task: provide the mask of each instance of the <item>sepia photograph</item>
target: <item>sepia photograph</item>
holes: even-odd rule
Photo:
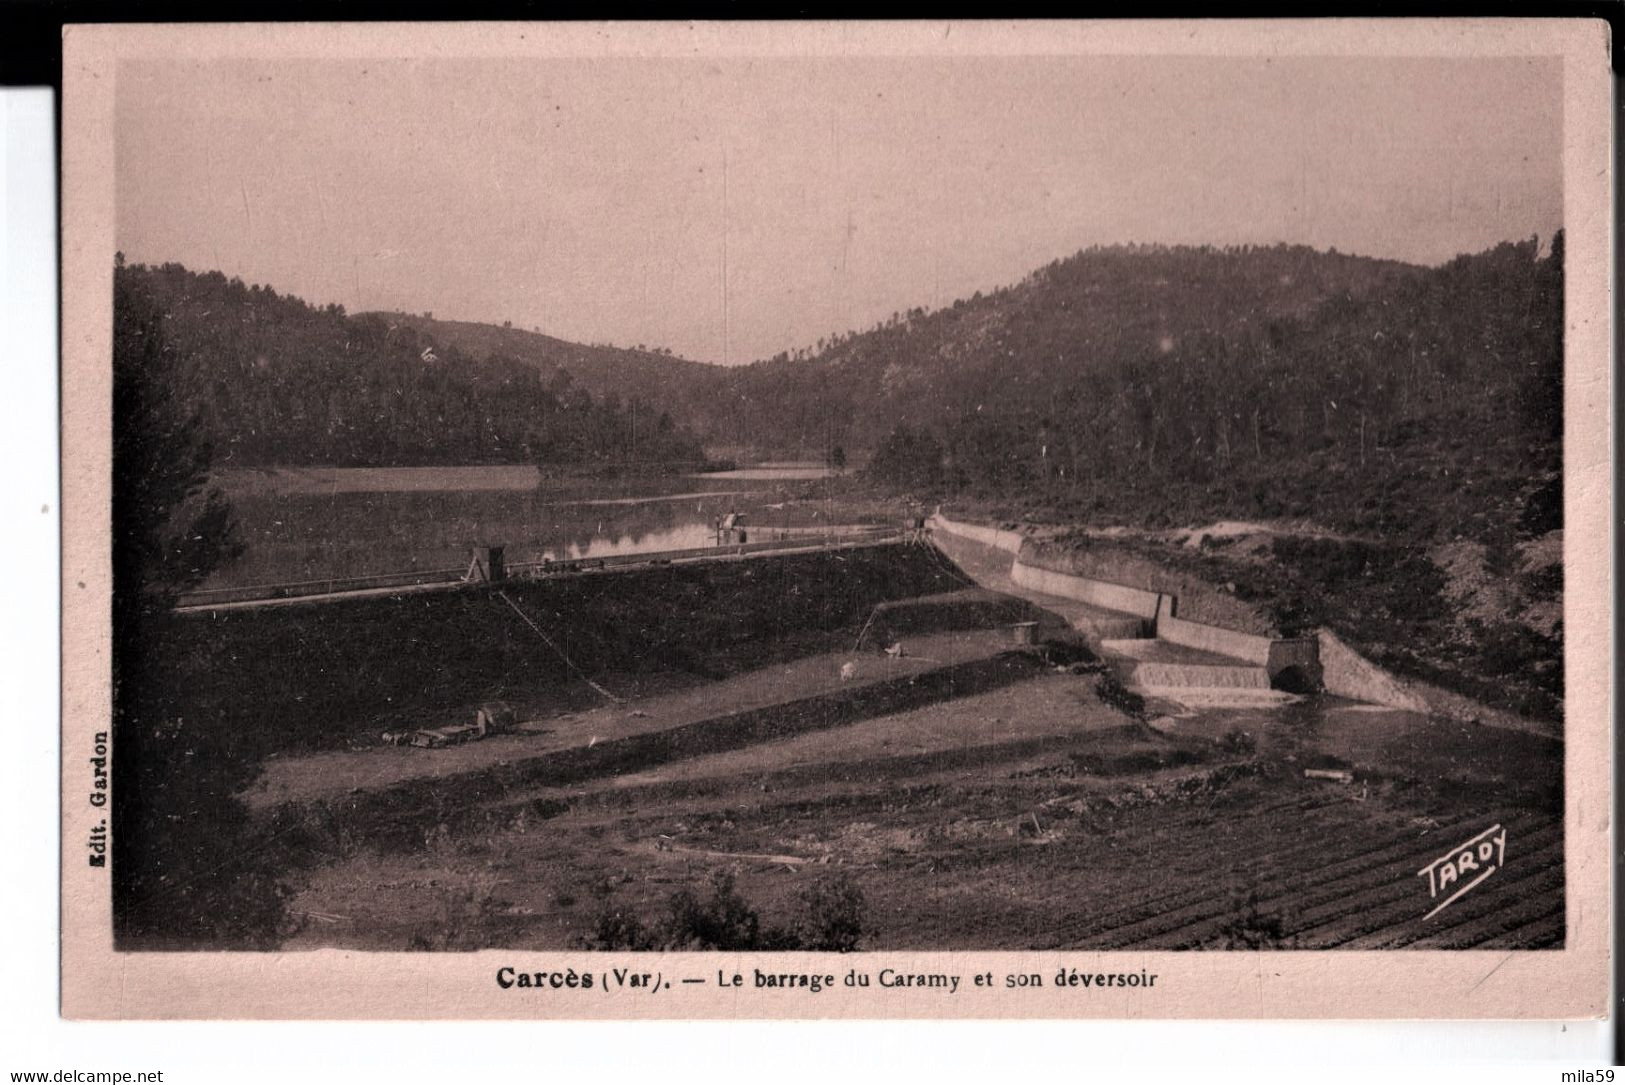
[[[1519,958],[1575,970],[1577,1000],[1606,990],[1599,943],[1606,852],[1607,790],[1580,817],[1574,759],[1607,764],[1606,355],[1576,360],[1576,280],[1574,206],[1574,57],[1557,48],[1409,49],[1234,47],[1093,49],[1087,24],[1055,39],[956,25],[886,38],[862,27],[512,28],[407,50],[385,33],[292,30],[120,50],[106,28],[81,52],[99,73],[95,158],[64,157],[68,185],[90,176],[106,220],[72,255],[86,309],[106,323],[83,363],[105,400],[81,394],[105,568],[103,716],[70,717],[64,751],[64,860],[120,969],[342,957],[373,975],[470,959],[483,997],[608,988],[786,997],[917,1001],[1039,995],[1082,1016],[1087,987],[1153,1000],[1208,961],[1357,959],[1411,974]],[[1590,563],[1575,573],[1579,501],[1589,502]],[[1603,865],[1575,883],[1581,825]],[[1575,670],[1575,631],[1593,638],[1589,672]],[[998,954],[1010,967],[956,966],[959,954]],[[1590,241],[1591,300],[1607,276]]]

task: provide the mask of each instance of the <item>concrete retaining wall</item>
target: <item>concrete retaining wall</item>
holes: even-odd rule
[[[931,517],[928,522],[934,531],[941,531],[1013,554],[1018,554],[1026,537],[1017,532],[950,520],[939,513]]]
[[[1131,683],[1143,689],[1201,689],[1205,690],[1228,689],[1269,689],[1270,685],[1265,669],[1254,666],[1222,666],[1141,662],[1132,669]]]
[[[1063,598],[1076,600],[1106,609],[1149,619],[1156,619],[1160,597],[1155,593],[1031,566],[1018,559],[1012,566],[1011,579],[1018,585]]]
[[[1053,543],[1039,537],[1030,540],[1020,556],[1024,563],[1036,567],[1178,598],[1180,618],[1191,621],[1268,637],[1276,632],[1267,615],[1258,606],[1239,599],[1219,585],[1196,575],[1160,563],[1106,539],[1071,540],[1066,543]]]
[[[1321,629],[1317,635],[1322,682],[1326,692],[1350,699],[1420,712],[1428,711],[1428,704],[1397,679],[1362,657],[1329,630]]]
[[[1270,660],[1271,639],[1167,616],[1158,618],[1156,628],[1157,638],[1179,645],[1247,661],[1265,668]]]

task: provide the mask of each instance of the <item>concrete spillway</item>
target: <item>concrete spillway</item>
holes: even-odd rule
[[[1074,612],[1068,615],[1072,628],[1092,639],[1117,639],[1138,638],[1146,636],[1146,623],[1144,619],[1132,616],[1119,616],[1085,612],[1079,613],[1077,608],[1069,608]]]
[[[1248,661],[1152,639],[1102,640],[1100,649],[1118,661],[1126,683],[1146,694],[1184,701],[1192,691],[1270,691],[1268,668]],[[1250,704],[1257,697],[1249,693],[1246,697]]]
[[[983,585],[1025,598],[1062,617],[1073,628],[1088,637],[1115,666],[1126,685],[1140,693],[1196,707],[1252,707],[1294,700],[1293,696],[1270,688],[1277,642],[1264,637],[1177,619],[1173,596],[1028,565],[1020,559],[1020,534],[957,523],[934,516],[933,543]]]
[[[1262,667],[1238,665],[1228,666],[1158,663],[1139,663],[1132,668],[1133,683],[1145,688],[1180,688],[1269,689],[1268,673]]]

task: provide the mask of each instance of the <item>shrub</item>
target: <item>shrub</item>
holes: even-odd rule
[[[646,930],[636,916],[628,914],[618,909],[610,910],[606,909],[598,914],[593,932],[579,940],[582,948],[592,950],[647,950],[656,948],[651,933]]]
[[[1095,694],[1100,701],[1136,719],[1144,719],[1145,703],[1142,697],[1126,688],[1114,672],[1107,670],[1098,675],[1095,682]]]
[[[668,899],[668,914],[660,942],[665,949],[747,950],[760,948],[761,926],[759,914],[736,892],[731,874],[719,872],[713,876],[709,898],[703,901],[688,889],[679,890]]]
[[[1289,935],[1287,917],[1280,911],[1265,912],[1261,907],[1257,891],[1249,892],[1244,902],[1237,901],[1233,915],[1222,931],[1223,949],[1296,949],[1297,940],[1295,935]]]
[[[1561,597],[1564,587],[1564,567],[1560,562],[1534,572],[1525,574],[1519,578],[1519,586],[1525,594],[1535,599],[1548,599]]]
[[[797,912],[788,928],[763,926],[758,912],[736,891],[732,874],[719,870],[712,877],[708,894],[703,898],[687,887],[668,896],[664,919],[647,927],[637,917],[619,909],[606,909],[597,916],[592,932],[578,940],[582,948],[594,950],[679,950],[776,951],[801,950],[847,952],[857,949],[864,932],[864,898],[860,889],[843,875],[814,882],[799,893]]]
[[[798,948],[809,950],[847,952],[856,950],[864,932],[863,918],[865,909],[865,900],[861,890],[843,874],[832,878],[822,879],[805,888],[799,896],[801,912],[793,932]]]

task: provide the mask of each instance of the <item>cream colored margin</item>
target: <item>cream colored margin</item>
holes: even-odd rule
[[[1610,923],[1611,708],[1611,180],[1609,43],[1606,23],[1574,20],[1319,20],[1266,22],[852,24],[390,25],[92,26],[66,30],[63,117],[63,740],[62,1013],[74,1018],[489,1018],[651,1017],[1586,1018],[1606,1012]],[[1564,177],[1568,278],[1566,521],[1568,948],[1544,952],[1085,953],[786,954],[772,959],[774,969],[844,973],[849,968],[961,973],[1054,972],[1060,967],[1158,973],[1155,989],[1005,991],[963,987],[951,998],[870,988],[803,994],[693,986],[677,997],[591,998],[498,988],[497,967],[605,969],[615,963],[688,976],[767,965],[763,956],[530,953],[366,954],[332,950],[270,954],[115,954],[110,947],[107,873],[85,864],[87,747],[108,724],[110,271],[114,244],[114,86],[120,61],[133,58],[697,56],[947,56],[1022,55],[1561,55],[1564,59],[1565,113]]]

